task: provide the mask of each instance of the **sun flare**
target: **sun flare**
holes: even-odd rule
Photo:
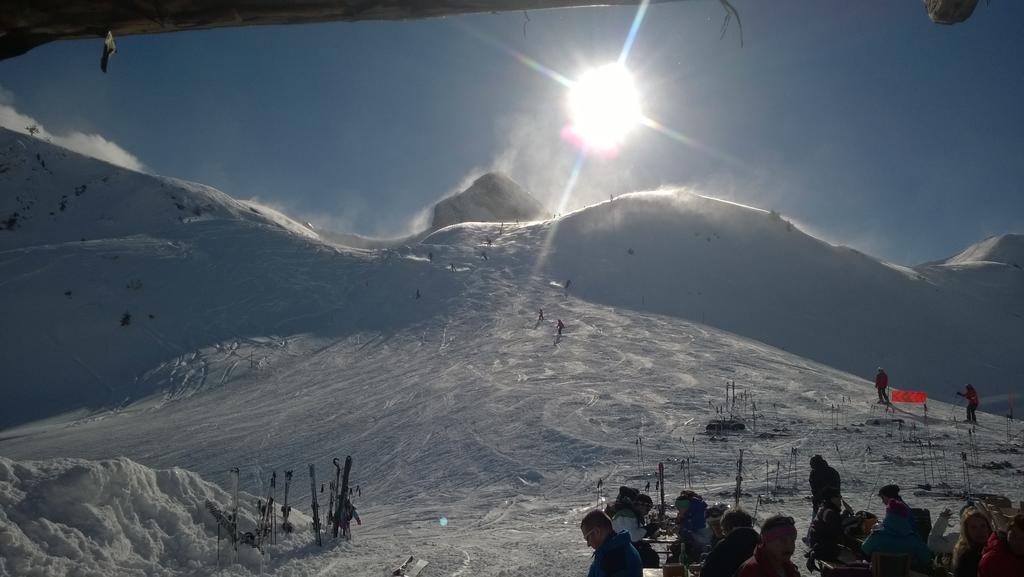
[[[610,64],[585,72],[569,89],[568,105],[571,122],[569,133],[585,148],[598,151],[614,151],[641,118],[639,95],[628,71],[621,64]]]

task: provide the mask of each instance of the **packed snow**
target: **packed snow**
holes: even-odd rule
[[[808,523],[807,460],[820,452],[842,473],[846,499],[856,508],[878,511],[877,486],[898,482],[913,505],[939,510],[963,504],[936,491],[914,495],[918,483],[958,491],[965,485],[961,452],[969,453],[971,490],[1023,500],[1021,425],[987,411],[986,399],[1013,391],[1022,369],[1022,271],[1010,265],[900,267],[809,237],[777,215],[676,190],[628,195],[545,222],[459,224],[439,230],[414,245],[374,250],[338,247],[307,226],[203,186],[124,170],[5,131],[0,138],[0,288],[4,333],[0,445],[0,575],[209,575],[213,574],[382,575],[413,554],[431,562],[421,575],[565,575],[585,572],[590,554],[577,529],[582,514],[601,503],[595,484],[644,486],[660,461],[667,464],[667,498],[690,485],[709,501],[731,501],[739,450],[744,448],[744,506],[762,516],[780,510]],[[258,556],[250,548],[231,559],[204,501],[228,507],[229,468],[241,469],[243,531],[255,525],[254,498],[267,494],[271,471],[293,470],[297,531]],[[321,484],[333,477],[332,457],[354,456],[355,502],[363,521],[351,540],[312,544],[308,464],[315,463]],[[885,413],[867,379],[883,363],[897,388],[929,390],[934,399]],[[969,380],[979,387],[983,401],[976,433],[968,432],[952,393]],[[746,432],[709,436],[704,426],[724,409],[747,422]],[[735,382],[741,401],[725,407],[725,383]],[[560,338],[553,328],[558,318],[568,326]]]

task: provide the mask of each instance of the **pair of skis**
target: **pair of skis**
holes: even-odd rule
[[[413,556],[409,556],[405,562],[389,574],[394,577],[416,577],[428,564],[427,560],[417,559]]]
[[[352,457],[347,455],[343,468],[337,458],[332,460],[336,468],[336,479],[331,485],[331,491],[327,514],[331,527],[332,537],[337,538],[340,531],[346,539],[351,539],[348,516],[351,510],[351,503],[348,497],[349,487],[349,478],[352,465]],[[311,488],[311,506],[313,514],[313,528],[317,544],[322,546],[322,526],[319,514],[319,505],[317,495],[317,487],[314,464],[309,464]]]

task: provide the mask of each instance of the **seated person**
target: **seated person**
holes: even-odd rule
[[[912,568],[921,572],[930,573],[932,554],[913,527],[910,508],[898,497],[898,488],[895,496],[885,486],[878,493],[887,509],[883,519],[871,532],[860,548],[868,558],[875,553],[900,554],[910,555]]]
[[[795,547],[797,533],[794,521],[791,517],[779,515],[770,516],[762,525],[761,536],[761,542],[756,548],[752,557],[746,560],[740,567],[737,573],[737,577],[799,577],[799,572],[791,560]]]
[[[611,521],[605,513],[599,510],[593,510],[582,519],[580,527],[587,545],[594,549],[593,558],[589,572],[587,577],[642,577],[642,569],[638,553],[630,542],[628,533],[615,533]]]
[[[859,551],[859,545],[845,534],[843,527],[843,500],[837,489],[829,487],[822,494],[822,500],[808,532],[808,544],[810,549],[806,555],[808,559],[807,566],[810,571],[814,571],[818,560],[838,562],[841,547],[845,547],[854,551]]]
[[[732,577],[746,560],[753,556],[755,549],[760,541],[759,535],[753,528],[753,520],[750,515],[740,508],[727,511],[721,518],[721,526],[724,536],[718,544],[713,547],[704,562],[701,571],[701,577]]]
[[[674,563],[695,562],[700,559],[705,548],[710,542],[711,531],[706,524],[705,513],[707,505],[697,493],[684,489],[674,503],[677,510],[677,515],[675,521],[677,536],[677,541],[670,548],[670,555],[667,562]]]
[[[716,503],[707,508],[705,515],[707,525],[711,532],[711,540],[709,545],[706,549],[705,555],[709,551],[724,538],[726,531],[722,528],[721,521],[722,516],[729,510],[729,505],[722,503]]]
[[[960,525],[960,532],[952,551],[953,560],[952,567],[955,577],[977,577],[983,550],[992,532],[992,527],[983,505],[981,509],[969,508],[962,513]]]
[[[982,554],[982,558],[979,564],[978,577],[1018,577],[1024,574],[1024,513],[1018,513],[1008,522],[999,512],[994,512],[992,520],[996,530],[992,532]]]
[[[646,518],[654,504],[647,495],[640,494],[637,490],[622,486],[615,502],[605,510],[610,514],[614,530],[618,533],[624,531],[628,533],[631,541],[641,557],[643,568],[660,568],[660,557],[648,542],[642,541],[648,532]]]

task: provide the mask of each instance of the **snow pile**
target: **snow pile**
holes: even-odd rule
[[[944,264],[953,265],[984,262],[1001,263],[1019,268],[1024,266],[1024,234],[1006,234],[990,237],[969,247],[960,253],[944,261]]]
[[[216,526],[203,504],[208,499],[225,507],[230,501],[227,493],[193,473],[181,469],[153,470],[125,458],[100,461],[65,459],[19,462],[0,456],[0,576],[43,577],[100,575],[139,576],[205,574],[216,562]],[[242,514],[243,522],[253,522]]]
[[[506,175],[499,173],[487,173],[477,179],[464,191],[441,201],[435,205],[431,228],[437,229],[464,222],[506,222],[535,220],[542,217],[545,209],[536,199]]]

